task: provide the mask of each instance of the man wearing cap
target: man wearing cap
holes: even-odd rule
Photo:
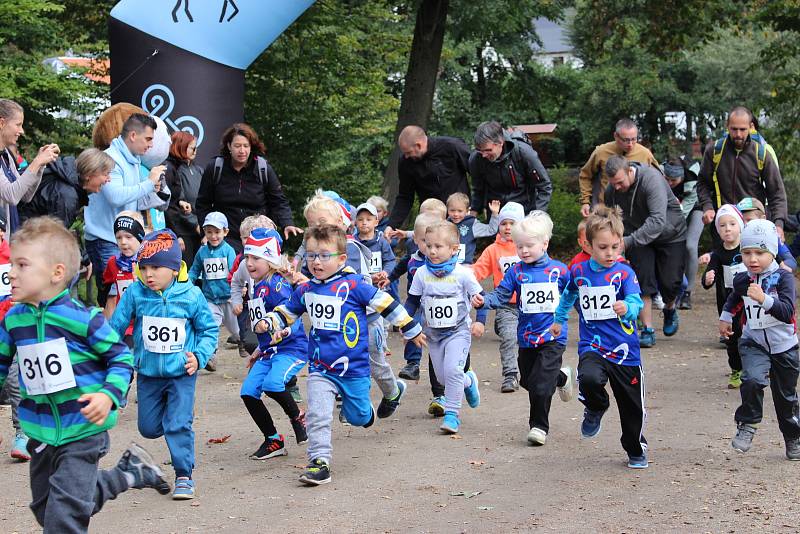
[[[703,210],[703,221],[707,224],[714,220],[714,211],[725,203],[736,204],[745,197],[752,197],[768,205],[767,218],[775,223],[779,236],[783,239],[783,228],[787,215],[787,199],[782,177],[771,148],[755,129],[753,116],[750,110],[742,106],[736,106],[729,113],[727,124],[727,132],[722,138],[710,141],[706,148],[699,175],[697,188],[699,201]]]
[[[639,316],[644,326],[640,333],[640,343],[642,347],[651,347],[655,342],[651,308],[652,296],[660,291],[665,304],[663,332],[667,336],[673,336],[679,327],[676,299],[680,293],[683,274],[687,229],[680,205],[660,171],[648,165],[628,161],[625,157],[616,155],[607,160],[605,172],[609,184],[605,192],[605,202],[607,206],[621,208],[624,226],[623,251],[637,274],[644,305]]]

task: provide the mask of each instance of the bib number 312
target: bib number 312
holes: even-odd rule
[[[579,286],[579,292],[580,306],[584,319],[589,321],[613,319],[617,317],[613,309],[613,305],[616,300],[616,291],[614,286],[600,286],[596,287],[584,286]]]
[[[76,383],[65,339],[60,338],[48,341],[29,345],[18,345],[17,349],[21,374],[27,393],[31,395],[41,395],[53,393],[74,387]]]

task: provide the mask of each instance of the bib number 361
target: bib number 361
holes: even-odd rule
[[[29,345],[18,345],[17,349],[22,379],[28,394],[33,395],[40,395],[53,393],[74,387],[76,383],[65,339],[60,338],[48,341]]]
[[[169,318],[145,316],[143,320],[142,336],[144,341],[145,349],[154,353],[167,354],[182,351],[186,340],[185,319]]]
[[[579,286],[579,298],[581,311],[585,320],[591,321],[613,319],[617,317],[613,309],[613,305],[616,300],[616,291],[614,286],[599,286],[597,287]]]

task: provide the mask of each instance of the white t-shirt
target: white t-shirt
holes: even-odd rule
[[[470,316],[471,305],[470,300],[472,296],[481,292],[482,288],[471,269],[458,264],[450,274],[440,278],[431,273],[425,265],[421,266],[415,274],[409,294],[420,296],[421,311],[426,323],[425,333],[435,338],[445,337],[452,329],[468,329],[471,323]]]

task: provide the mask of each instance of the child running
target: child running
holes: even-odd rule
[[[471,324],[469,313],[471,309],[470,298],[481,293],[482,289],[471,270],[458,263],[459,245],[459,235],[456,226],[452,222],[442,221],[428,226],[425,235],[426,263],[418,269],[411,286],[406,306],[410,315],[414,316],[420,307],[425,318],[425,332],[428,339],[430,358],[437,376],[444,383],[445,391],[444,419],[439,429],[444,433],[455,434],[460,430],[459,412],[464,396],[472,409],[480,405],[480,397],[477,377],[473,370],[464,371],[471,344],[471,333],[479,338],[483,333],[482,321]]]
[[[331,481],[330,466],[332,455],[331,432],[332,414],[337,393],[342,396],[342,411],[350,425],[368,427],[374,423],[376,413],[370,402],[370,361],[367,330],[367,308],[371,308],[400,328],[405,337],[423,345],[425,341],[420,325],[407,314],[404,308],[387,294],[366,283],[361,275],[348,266],[347,239],[345,232],[339,225],[319,224],[307,229],[304,237],[306,262],[312,276],[311,280],[297,286],[288,303],[279,306],[255,326],[257,332],[277,333],[276,339],[290,334],[285,328],[298,322],[303,313],[308,313],[311,321],[308,352],[309,356],[309,376],[307,382],[308,410],[306,416],[309,464],[299,480],[308,485],[320,485]]]
[[[470,199],[465,193],[453,193],[448,198],[446,203],[448,220],[457,226],[460,241],[459,248],[458,263],[473,264],[477,240],[481,237],[492,237],[496,235],[499,223],[497,218],[500,208],[500,200],[489,201],[490,219],[488,224],[482,223],[474,216],[469,214]]]
[[[579,387],[579,398],[585,405],[581,433],[584,438],[592,438],[600,432],[602,418],[609,406],[609,397],[604,386],[609,382],[617,402],[622,430],[621,444],[628,455],[628,468],[648,468],[647,443],[643,433],[646,416],[644,405],[645,394],[643,369],[641,365],[639,340],[636,330],[636,319],[643,304],[637,279],[631,266],[617,261],[621,251],[624,226],[619,212],[600,205],[587,219],[586,234],[592,255],[590,260],[575,265],[570,271],[570,279],[560,301],[550,331],[554,337],[558,338],[573,306],[579,301],[578,383]]]
[[[98,471],[98,463],[110,447],[108,432],[117,423],[119,406],[127,391],[132,373],[133,358],[117,333],[109,326],[100,310],[87,308],[69,296],[68,285],[79,270],[80,254],[76,239],[56,218],[42,217],[30,219],[13,235],[10,276],[13,300],[19,303],[9,310],[0,327],[0,388],[6,379],[13,356],[17,354],[20,363],[21,395],[20,413],[22,426],[29,438],[31,509],[45,533],[80,533],[88,531],[91,516],[100,511],[105,502],[132,488],[153,487],[163,494],[169,493],[169,487],[151,456],[138,445],[130,445],[114,468]]]
[[[566,265],[547,256],[547,248],[552,234],[553,222],[546,213],[536,210],[513,226],[512,235],[520,261],[510,267],[495,290],[484,297],[480,295],[473,297],[473,305],[487,309],[495,309],[509,305],[513,296],[517,295],[518,320],[517,337],[522,386],[528,391],[530,405],[528,443],[532,445],[544,445],[549,431],[549,414],[552,397],[558,386],[560,398],[564,401],[572,400],[575,372],[569,367],[562,367],[562,359],[567,340],[567,327],[562,328],[559,336],[551,332],[553,317],[562,293],[570,279]]]
[[[205,366],[216,350],[219,329],[200,289],[189,283],[177,238],[171,230],[161,230],[146,235],[137,254],[138,280],[125,291],[111,320],[112,327],[119,333],[124,332],[130,322],[134,320],[134,351],[137,376],[138,414],[138,431],[146,438],[155,439],[165,436],[176,477],[173,499],[180,500],[192,499],[195,495],[195,483],[191,475],[195,466],[193,416],[197,371]]]
[[[278,343],[273,344],[271,336],[265,333],[257,334],[259,345],[251,360],[252,368],[242,384],[240,395],[250,415],[264,436],[264,440],[256,452],[249,456],[255,460],[263,460],[287,454],[283,435],[278,433],[270,413],[261,399],[261,395],[265,394],[277,402],[289,418],[298,444],[306,443],[307,438],[304,422],[305,413],[301,412],[285,385],[307,364],[308,340],[301,321],[293,323],[289,334]],[[249,318],[254,331],[256,324],[277,306],[288,301],[292,293],[291,285],[277,272],[287,263],[281,255],[282,238],[275,230],[257,228],[252,230],[245,243],[244,251],[246,268],[254,284],[252,297],[248,302]]]
[[[785,442],[785,453],[788,460],[800,460],[800,427],[797,388],[799,361],[795,316],[795,284],[792,274],[779,267],[775,259],[778,253],[778,236],[774,223],[764,220],[753,220],[746,225],[741,236],[741,251],[747,272],[734,275],[733,287],[720,316],[719,330],[721,335],[729,336],[733,333],[732,320],[738,308],[744,308],[742,333],[739,345],[743,367],[741,394],[742,403],[734,414],[738,430],[732,441],[732,447],[743,454],[751,448],[753,439],[763,415],[763,390],[770,385],[779,427]]]
[[[114,221],[114,234],[120,252],[110,258],[103,276],[103,283],[109,290],[104,311],[106,318],[111,318],[123,293],[134,281],[134,267],[135,257],[145,233],[143,219],[140,213],[132,211],[122,211]],[[132,324],[126,331],[123,339],[129,347],[133,347],[132,330]]]

